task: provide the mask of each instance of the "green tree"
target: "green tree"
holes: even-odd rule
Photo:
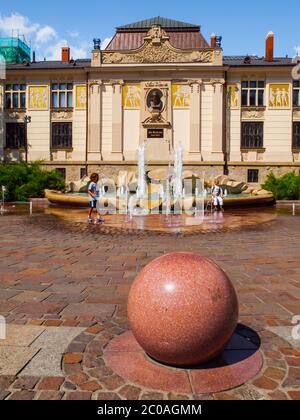
[[[61,174],[54,170],[48,171],[41,168],[42,162],[39,161],[28,164],[24,162],[16,163],[6,163],[0,164],[0,185],[5,186],[7,191],[5,197],[6,201],[27,201],[31,198],[40,198],[44,197],[44,189],[64,190],[65,186],[65,182]]]
[[[262,186],[262,188],[273,193],[276,200],[296,200],[300,199],[300,176],[298,176],[293,172],[284,175],[280,177],[276,177],[273,173],[270,173],[266,181]]]

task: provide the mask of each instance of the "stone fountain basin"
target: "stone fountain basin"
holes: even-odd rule
[[[274,197],[272,193],[263,192],[262,194],[244,194],[230,195],[224,199],[224,208],[242,207],[246,207],[272,205],[274,204]],[[79,194],[75,193],[67,194],[52,190],[45,190],[45,196],[52,204],[77,207],[88,207],[89,203],[88,194]],[[156,195],[152,195],[151,200],[141,199],[134,199],[133,205],[139,204],[141,208],[146,208],[150,210],[157,209],[162,205],[162,199]],[[108,210],[113,207],[119,210],[125,208],[125,198],[117,198],[108,196],[101,199],[104,204],[106,202]],[[190,209],[194,203],[195,199],[194,197],[187,197],[182,200],[178,200],[181,207]],[[204,199],[205,205],[211,200],[210,196]],[[199,203],[203,200],[202,198],[196,198]],[[173,198],[171,201],[171,206],[175,205]]]

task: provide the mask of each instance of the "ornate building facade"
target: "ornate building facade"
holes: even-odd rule
[[[139,144],[146,142],[148,164],[152,168],[168,164],[174,148],[181,142],[185,150],[184,165],[209,177],[226,173],[234,178],[252,183],[262,183],[271,170],[278,175],[294,169],[299,174],[300,166],[300,93],[299,78],[293,78],[295,65],[291,58],[274,58],[274,34],[267,35],[265,57],[248,56],[236,57],[224,57],[219,38],[213,34],[209,44],[203,37],[199,26],[159,18],[155,18],[118,28],[114,37],[105,50],[100,50],[100,40],[95,40],[91,59],[72,60],[69,48],[63,48],[61,61],[27,62],[7,65],[6,79],[0,86],[2,122],[0,129],[0,157],[6,160],[43,160],[47,167],[60,169],[68,181],[77,180],[87,172],[96,171],[102,174],[111,174],[121,169],[133,169],[136,165]]]

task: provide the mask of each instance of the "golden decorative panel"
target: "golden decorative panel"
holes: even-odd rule
[[[32,110],[48,110],[49,108],[49,91],[48,86],[29,86],[29,109]]]
[[[102,51],[102,64],[124,64],[147,63],[212,63],[220,59],[220,52],[221,51],[207,48],[199,50],[184,50],[173,47],[170,42],[167,33],[160,27],[153,26],[144,38],[144,43],[139,49],[128,51]],[[94,65],[96,65],[96,59]]]
[[[288,84],[270,84],[269,89],[269,107],[275,109],[289,109],[291,105],[290,89],[290,85]]]
[[[137,84],[138,85],[124,85],[123,88],[122,92],[123,100],[123,107],[129,109],[140,109],[141,103],[141,86]]]
[[[87,98],[86,91],[86,86],[84,85],[77,85],[76,88],[76,109],[82,109],[82,110],[86,109],[86,102]]]
[[[191,90],[189,85],[174,84],[173,86],[172,84],[172,106],[175,108],[186,108],[190,107],[191,99]]]
[[[229,101],[229,105],[231,109],[238,109],[240,106],[240,101],[239,88],[237,84],[229,84],[227,87],[227,92]]]

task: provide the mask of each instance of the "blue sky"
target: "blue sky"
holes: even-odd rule
[[[38,57],[41,59],[45,56],[49,59],[59,58],[60,47],[66,44],[70,44],[74,58],[89,57],[93,38],[99,37],[106,42],[114,33],[114,27],[158,15],[201,25],[204,36],[208,39],[212,32],[223,36],[223,48],[226,55],[252,54],[263,55],[265,36],[271,29],[276,35],[275,56],[294,56],[298,47],[300,53],[299,0],[289,0],[285,6],[276,1],[253,0],[249,2],[216,0],[210,2],[198,0],[153,0],[145,2],[141,0],[112,0],[111,2],[98,0],[75,1],[65,0],[55,0],[39,2],[35,0],[0,0],[0,36],[9,34],[12,29],[18,29],[31,40],[33,48],[37,50]]]

